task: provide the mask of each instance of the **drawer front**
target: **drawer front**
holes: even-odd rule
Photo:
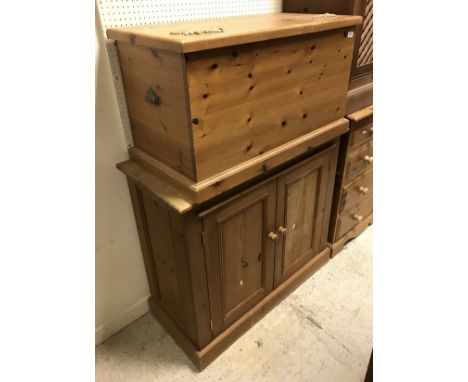
[[[368,170],[372,168],[373,156],[373,145],[372,141],[367,143],[354,150],[348,155],[347,162],[345,167],[345,171],[344,184],[346,184],[353,180],[356,177],[362,174]]]
[[[341,238],[344,235],[359,224],[360,222],[372,212],[373,208],[373,200],[371,196],[369,196],[363,201],[350,209],[340,213],[338,220],[337,235],[337,239]]]
[[[373,121],[371,117],[359,122],[354,122],[351,124],[351,128],[349,144],[350,150],[352,150],[356,148],[360,145],[371,140],[373,136]]]
[[[372,197],[373,191],[373,170],[371,169],[363,175],[357,178],[351,183],[344,187],[343,190],[340,212],[347,210],[359,203],[361,203],[368,197]]]

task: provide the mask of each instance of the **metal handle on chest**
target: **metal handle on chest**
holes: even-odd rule
[[[153,89],[154,88],[149,88],[146,92],[145,97],[145,101],[150,104],[154,106],[158,106],[161,105],[161,100],[160,98]]]

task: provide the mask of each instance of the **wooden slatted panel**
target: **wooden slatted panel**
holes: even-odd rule
[[[358,67],[369,64],[373,64],[373,0],[367,0],[363,23],[363,28],[361,36],[361,42],[358,56],[357,65]]]

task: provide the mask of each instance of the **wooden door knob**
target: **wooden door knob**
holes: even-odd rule
[[[360,187],[359,188],[359,192],[363,194],[367,194],[369,190],[368,188],[362,186]]]
[[[355,214],[353,218],[359,222],[361,222],[363,220],[363,216]]]
[[[287,232],[287,228],[283,227],[284,226],[279,226],[278,229],[279,232],[283,234],[285,234]]]
[[[270,232],[268,235],[268,236],[271,240],[275,240],[279,237],[278,236],[275,232]]]
[[[369,163],[372,163],[373,161],[373,157],[371,156],[366,155],[363,159],[365,159],[363,160]]]

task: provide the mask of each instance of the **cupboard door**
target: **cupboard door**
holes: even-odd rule
[[[203,219],[203,223],[209,292],[213,334],[217,335],[261,300],[273,289],[274,247],[275,243],[269,234],[274,232],[275,227],[276,193],[276,179],[273,180],[253,190],[249,191],[211,211]]]
[[[327,199],[327,194],[331,194],[330,188],[334,187],[329,176],[334,176],[335,171],[331,168],[335,162],[332,159],[337,150],[327,150],[281,176],[278,181],[277,228],[279,236],[277,242],[275,257],[275,275],[274,282],[275,288],[288,278],[323,249],[326,244],[326,231],[328,227],[324,227],[326,211],[330,211],[325,207],[332,201]]]

